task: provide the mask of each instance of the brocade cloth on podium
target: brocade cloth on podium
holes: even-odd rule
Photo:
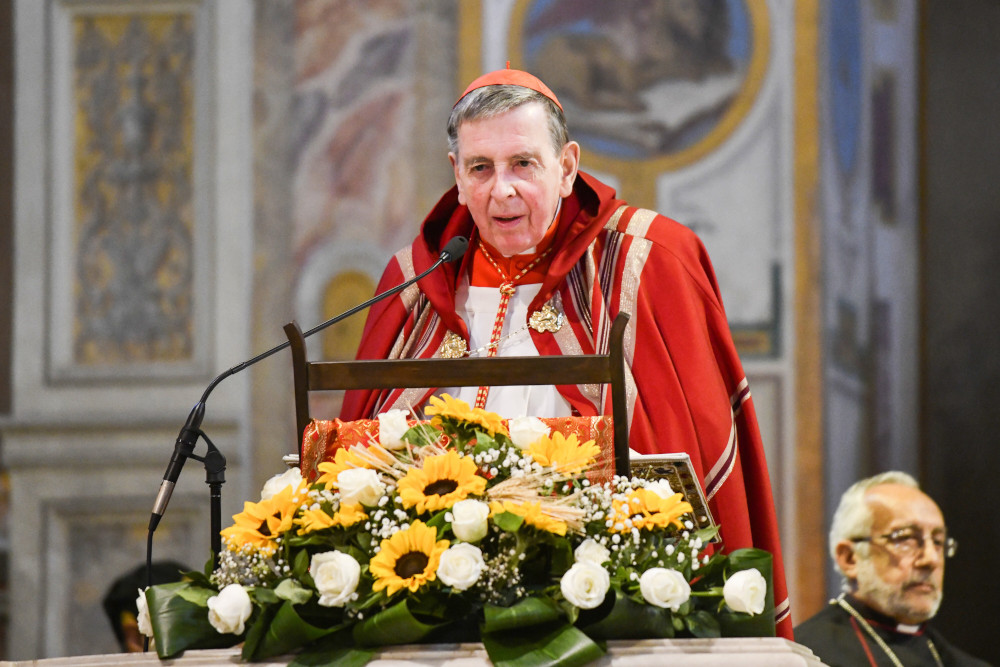
[[[350,447],[357,444],[366,445],[379,442],[379,420],[365,419],[350,421],[335,420],[313,420],[306,428],[303,439],[300,467],[304,479],[313,479],[319,464],[325,461],[332,461],[338,449]],[[613,473],[614,450],[613,437],[613,419],[609,416],[591,417],[565,417],[540,419],[546,426],[566,437],[575,434],[580,442],[594,440],[600,451],[596,465],[588,471],[588,478],[595,483],[610,480]],[[420,422],[411,420],[411,426]],[[508,421],[504,419],[504,425],[508,427]]]

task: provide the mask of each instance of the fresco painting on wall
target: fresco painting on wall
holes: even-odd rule
[[[193,314],[193,163],[192,18],[186,15],[154,14],[118,14],[110,16],[81,15],[75,19],[75,174],[76,256],[75,313],[72,363],[82,366],[106,366],[191,360],[194,352]]]
[[[763,84],[771,53],[769,16],[765,0],[707,0],[700,2],[679,2],[672,0],[626,0],[612,4],[596,0],[520,0],[512,11],[508,48],[513,63],[535,73],[556,92],[566,111],[572,135],[583,146],[583,168],[611,177],[622,197],[641,207],[659,208],[658,185],[664,175],[698,163],[719,150],[749,116]],[[780,355],[779,309],[774,307],[763,317],[732,324],[741,355],[770,359]],[[713,232],[731,229],[694,199],[674,200],[671,213],[710,243]],[[770,291],[780,301],[781,267],[769,267]]]
[[[707,0],[703,2],[684,2],[627,0],[610,5],[600,0],[538,0],[520,4],[512,29],[512,53],[520,54],[522,62],[554,89],[573,121],[574,134],[585,148],[618,160],[694,159],[705,153],[705,143],[717,146],[745,114],[758,90],[767,49],[766,38],[760,39],[759,25],[765,12],[761,3],[732,0]]]

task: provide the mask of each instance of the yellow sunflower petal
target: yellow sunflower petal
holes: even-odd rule
[[[542,466],[552,467],[560,472],[571,473],[579,473],[593,464],[600,452],[600,448],[596,445],[594,439],[580,444],[575,433],[567,437],[557,431],[548,436],[543,436],[529,447],[528,451],[532,458]]]
[[[490,504],[491,516],[504,512],[509,512],[523,518],[525,523],[541,530],[562,536],[567,533],[567,524],[563,521],[550,516],[545,513],[540,502],[531,502],[519,503],[505,500],[502,503],[495,501]]]
[[[471,458],[461,456],[456,452],[450,451],[445,454],[425,458],[421,468],[410,468],[406,475],[398,482],[397,490],[401,501],[405,509],[415,507],[418,513],[446,509],[471,495],[483,494],[486,486],[486,480],[477,474],[478,468]]]
[[[614,526],[610,529],[617,532],[628,532],[630,528],[625,521],[630,521],[633,526],[642,530],[662,529],[672,525],[678,528],[684,528],[680,517],[693,511],[691,505],[683,499],[682,494],[678,493],[666,498],[645,488],[630,492],[625,501],[617,500],[613,502]]]
[[[302,533],[309,533],[333,527],[336,525],[334,518],[324,511],[320,509],[306,509],[296,521],[301,528]]]
[[[363,509],[363,506],[359,503],[352,504],[342,504],[333,518],[334,524],[338,526],[349,527],[369,517]]]
[[[456,399],[448,394],[444,394],[440,397],[432,396],[429,400],[430,405],[425,408],[425,414],[434,416],[430,423],[437,428],[441,428],[443,418],[477,425],[481,427],[493,437],[498,433],[508,434],[508,432],[500,416],[480,408],[471,408],[468,403],[460,399]]]
[[[329,489],[335,485],[338,475],[344,470],[350,468],[364,468],[371,467],[366,461],[347,448],[341,448],[336,450],[333,462],[327,461],[318,464],[317,469],[321,474],[317,477],[316,482],[324,485],[324,488]]]
[[[371,559],[369,566],[374,579],[373,590],[378,591],[385,590],[390,597],[404,588],[414,592],[427,583],[435,580],[440,558],[449,545],[449,540],[436,540],[437,531],[420,521],[415,521],[408,529],[397,532],[389,538],[381,541],[379,553]]]

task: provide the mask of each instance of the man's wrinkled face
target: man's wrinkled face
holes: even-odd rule
[[[934,501],[917,489],[897,484],[884,484],[869,489],[865,497],[874,515],[868,556],[856,552],[856,567],[853,574],[844,573],[856,580],[856,596],[870,606],[902,623],[915,625],[928,620],[935,615],[942,599],[946,532],[943,516]]]
[[[506,256],[521,253],[538,245],[553,221],[561,198],[571,193],[579,161],[579,145],[570,141],[556,152],[549,133],[545,109],[540,103],[527,103],[498,116],[465,122],[457,128],[458,154],[448,154],[454,169],[460,204],[467,205],[482,238]]]

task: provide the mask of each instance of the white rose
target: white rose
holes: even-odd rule
[[[460,591],[466,590],[478,581],[486,566],[480,549],[472,544],[460,543],[450,547],[441,555],[437,571],[437,576],[443,583]]]
[[[401,438],[409,428],[407,421],[408,412],[401,409],[393,409],[378,415],[379,427],[379,442],[385,449],[392,450],[404,449],[405,445]]]
[[[664,478],[659,478],[653,482],[647,483],[646,488],[655,493],[662,498],[670,498],[677,492],[673,490],[668,480]]]
[[[726,604],[735,611],[754,615],[762,613],[764,608],[767,590],[767,584],[765,578],[757,569],[753,568],[739,571],[731,575],[724,585],[723,593]]]
[[[667,568],[655,567],[647,570],[640,576],[640,590],[643,597],[649,604],[664,608],[669,608],[675,612],[689,599],[691,590],[689,584],[681,572]]]
[[[516,446],[522,450],[526,450],[535,442],[541,438],[550,434],[550,430],[541,420],[536,417],[518,417],[509,421],[509,432],[511,440]]]
[[[375,470],[364,468],[349,468],[339,473],[336,482],[341,494],[341,504],[361,504],[370,507],[376,506],[380,497],[385,493],[385,487]]]
[[[348,554],[338,551],[329,551],[315,554],[311,557],[309,572],[320,594],[319,605],[329,607],[342,607],[348,602],[357,597],[355,592],[359,582],[361,569],[358,561]]]
[[[294,490],[302,483],[303,479],[300,471],[298,467],[290,469],[283,473],[275,475],[268,480],[264,485],[261,492],[261,500],[266,500],[271,498],[286,487],[291,486]]]
[[[560,582],[560,586],[563,596],[573,605],[582,609],[592,609],[598,607],[604,600],[610,586],[610,578],[608,572],[602,567],[590,562],[577,562],[564,574]]]
[[[455,503],[450,510],[452,517],[451,525],[456,538],[463,541],[472,543],[477,542],[485,537],[488,531],[488,518],[491,508],[484,502],[473,499],[465,499]]]
[[[234,583],[226,586],[215,596],[209,598],[207,602],[208,608],[208,617],[211,624],[219,633],[241,635],[244,631],[245,623],[250,617],[252,610],[252,605],[248,594],[242,586]]]
[[[589,562],[600,566],[610,558],[610,551],[598,542],[589,537],[574,550],[574,558],[576,562]]]
[[[147,637],[153,638],[153,632],[144,589],[138,589],[139,594],[136,600],[138,612],[137,619],[139,632]]]

